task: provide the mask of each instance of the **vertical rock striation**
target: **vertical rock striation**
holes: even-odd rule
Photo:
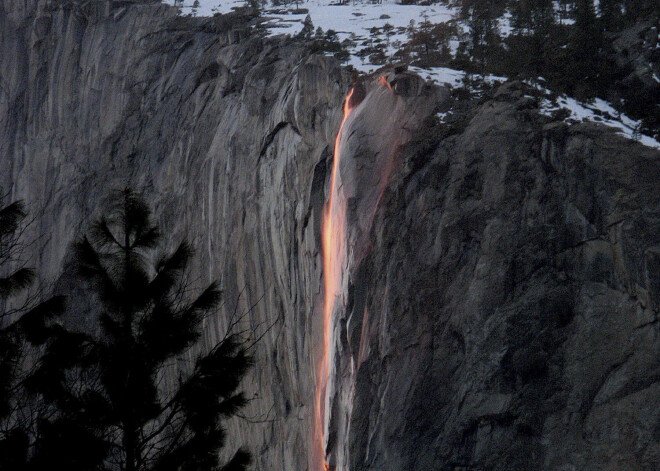
[[[226,302],[218,316],[208,321],[203,339],[209,346],[224,335],[232,313],[246,314],[237,327],[259,341],[255,350],[257,365],[245,386],[251,400],[243,418],[231,423],[232,447],[243,443],[254,453],[256,469],[307,469],[311,439],[316,357],[320,344],[321,267],[318,241],[327,169],[348,78],[332,60],[308,56],[304,48],[291,40],[267,41],[247,34],[251,20],[237,15],[204,20],[177,18],[172,8],[158,3],[120,4],[100,1],[108,10],[88,11],[89,4],[35,2],[4,2],[0,7],[0,50],[2,94],[0,101],[0,184],[14,199],[23,198],[37,218],[29,236],[37,240],[31,258],[43,279],[57,281],[58,290],[78,289],[75,279],[62,272],[70,242],[82,233],[108,190],[129,184],[144,192],[172,246],[186,236],[197,250],[194,272],[200,274],[200,285],[219,278]],[[73,322],[85,324],[84,305]]]
[[[594,125],[567,125],[539,115],[522,85],[508,84],[445,124],[429,119],[437,106],[449,106],[447,93],[405,73],[366,83],[365,97],[347,119],[338,171],[347,220],[342,285],[333,315],[328,387],[327,458],[339,470],[629,470],[652,470],[660,468],[660,214],[660,154]],[[64,268],[69,243],[82,232],[109,188],[130,184],[144,191],[172,247],[185,235],[197,249],[196,266],[202,284],[220,278],[227,304],[205,327],[204,342],[209,346],[223,336],[233,312],[246,313],[238,327],[259,340],[255,350],[257,365],[244,385],[252,400],[243,418],[231,422],[232,448],[244,443],[253,453],[257,470],[310,470],[317,368],[323,350],[321,221],[327,196],[332,152],[349,79],[333,60],[310,54],[294,39],[264,39],[251,32],[254,20],[243,13],[209,19],[177,18],[173,8],[158,3],[7,1],[0,3],[0,184],[14,199],[23,197],[37,219],[30,229],[32,264],[60,290],[80,289]],[[85,305],[68,322],[86,323]]]
[[[330,344],[326,350],[329,358],[328,379],[326,389],[326,438],[325,449],[327,462],[334,469],[350,469],[349,462],[350,425],[358,361],[357,354],[360,342],[368,340],[359,336],[365,313],[352,310],[352,291],[349,287],[356,268],[370,251],[372,222],[379,202],[392,174],[400,164],[401,149],[411,136],[448,96],[436,87],[427,86],[419,76],[407,74],[392,74],[357,90],[362,97],[358,100],[353,99],[356,92],[352,91],[348,98],[353,103],[339,135],[335,153],[337,169],[333,184],[333,213],[330,217],[339,220],[333,236],[338,239],[338,250],[330,253],[338,257],[336,294],[330,305]]]
[[[657,254],[660,241],[660,153],[612,134],[608,129],[588,124],[571,126],[539,117],[521,84],[503,85],[492,99],[450,123],[430,126],[417,134],[403,152],[403,166],[386,189],[372,225],[370,252],[350,274],[346,320],[339,335],[350,348],[356,366],[347,453],[351,471],[372,469],[551,470],[605,469],[650,470],[659,467],[660,343]],[[351,327],[352,318],[364,320]]]

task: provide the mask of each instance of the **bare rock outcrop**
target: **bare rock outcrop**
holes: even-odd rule
[[[351,470],[383,469],[554,470],[653,470],[660,465],[658,441],[660,393],[660,354],[657,289],[660,230],[660,153],[615,135],[604,127],[550,122],[531,109],[518,84],[504,85],[495,97],[454,123],[433,125],[418,134],[404,152],[403,168],[387,189],[374,220],[371,252],[351,274],[352,303],[345,317],[364,315],[364,325],[343,329],[350,346],[362,335],[359,350],[353,349],[357,370],[348,444]]]
[[[341,174],[347,200],[351,257],[346,261],[344,300],[334,313],[330,430],[333,440],[328,450],[342,470],[654,470],[660,468],[660,189],[660,154],[593,124],[567,125],[539,115],[519,84],[510,84],[441,124],[432,117],[437,103],[449,106],[447,93],[401,72],[365,83],[365,96],[346,123]],[[197,250],[194,268],[204,283],[220,278],[227,305],[205,327],[204,343],[210,345],[223,334],[235,305],[247,315],[242,326],[260,339],[256,353],[257,366],[244,386],[252,399],[244,418],[230,423],[231,448],[243,443],[253,452],[256,470],[309,470],[317,364],[322,340],[322,269],[320,233],[335,138],[341,119],[341,105],[350,86],[349,76],[331,59],[311,55],[296,39],[259,37],[248,14],[200,20],[177,18],[173,8],[152,2],[60,2],[6,0],[0,4],[0,185],[33,209],[32,260],[43,279],[55,281],[58,290],[72,289],[77,283],[63,269],[70,242],[83,231],[108,189],[129,184],[144,191],[172,247],[186,235]],[[86,323],[83,305],[69,322]]]

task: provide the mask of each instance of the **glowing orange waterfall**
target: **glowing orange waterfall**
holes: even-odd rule
[[[344,125],[352,109],[351,104],[352,89],[351,88],[344,103],[342,122],[335,141],[329,200],[325,207],[322,222],[322,245],[324,288],[323,321],[323,351],[317,374],[317,386],[315,406],[314,431],[315,437],[314,464],[323,462],[325,470],[331,469],[325,461],[325,426],[327,418],[325,403],[325,393],[328,381],[332,318],[333,311],[336,297],[340,290],[342,271],[342,266],[346,253],[345,249],[346,241],[346,207],[345,202],[337,198],[339,190],[337,183],[340,158],[340,141]]]

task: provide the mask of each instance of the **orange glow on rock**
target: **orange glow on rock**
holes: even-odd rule
[[[388,81],[387,80],[385,76],[381,76],[380,75],[379,80],[380,85],[384,86],[390,90],[390,91],[394,91],[392,89],[392,87]]]
[[[351,100],[354,91],[352,88],[346,97],[343,108],[343,119],[335,140],[333,164],[331,176],[329,199],[324,209],[322,224],[322,246],[324,290],[323,317],[323,347],[321,359],[317,374],[317,387],[315,405],[314,430],[315,434],[314,441],[315,446],[314,457],[314,463],[323,463],[323,470],[328,471],[334,469],[325,460],[325,425],[326,421],[325,400],[325,394],[328,381],[332,318],[335,301],[340,289],[343,262],[345,257],[346,233],[346,209],[345,202],[339,201],[337,197],[339,188],[337,187],[338,171],[340,159],[340,141],[344,125],[353,107]]]

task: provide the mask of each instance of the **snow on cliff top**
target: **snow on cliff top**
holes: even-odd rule
[[[400,45],[408,41],[408,31],[412,21],[415,25],[427,20],[433,23],[443,23],[454,21],[465,33],[466,29],[458,20],[458,9],[447,5],[436,4],[428,6],[399,4],[394,0],[382,0],[381,4],[351,0],[346,5],[339,5],[337,0],[309,0],[298,2],[298,8],[308,11],[299,15],[296,11],[296,3],[275,7],[266,7],[261,14],[268,19],[264,25],[271,36],[283,34],[297,35],[303,28],[308,13],[315,29],[319,27],[325,32],[335,30],[339,41],[351,40],[348,63],[359,71],[367,73],[373,72],[381,66],[371,63],[369,57],[357,53],[370,41],[371,28],[383,28],[387,23],[393,27],[384,50],[387,57],[391,58]],[[660,142],[638,133],[639,123],[615,111],[609,103],[599,99],[589,103],[581,103],[572,98],[563,96],[553,100],[547,99],[541,101],[541,113],[549,115],[563,109],[566,122],[597,122],[617,129],[620,134],[648,146],[660,149]],[[428,80],[456,88],[462,85],[466,72],[443,67],[421,68],[411,66],[411,70]],[[199,0],[200,4],[196,12],[197,16],[211,16],[215,13],[227,13],[246,4],[245,0]],[[510,34],[510,17],[506,14],[499,22],[500,34]],[[190,13],[193,0],[186,0],[182,8],[183,15]],[[488,82],[507,81],[504,77],[487,76],[483,79]],[[458,44],[456,40],[450,43],[453,54]]]
[[[457,19],[458,9],[438,4],[428,6],[416,5],[403,5],[393,0],[382,0],[381,4],[351,1],[341,6],[337,0],[310,0],[299,2],[298,7],[306,12],[297,15],[295,2],[281,6],[264,8],[261,15],[268,19],[264,24],[270,36],[283,34],[296,35],[303,29],[305,19],[309,13],[314,29],[321,27],[322,31],[335,30],[338,41],[350,40],[355,44],[347,49],[350,54],[347,63],[363,73],[371,73],[382,66],[371,63],[368,57],[357,54],[370,39],[370,28],[381,28],[387,24],[393,26],[384,50],[387,57],[392,57],[399,45],[408,41],[408,30],[411,24],[417,24],[426,20],[435,23],[444,23]],[[244,0],[200,0],[200,5],[197,11],[197,16],[210,16],[216,13],[227,13],[246,4]],[[426,78],[441,84],[457,86],[464,76],[464,72],[442,67],[437,67],[418,71]],[[184,14],[189,13],[192,0],[187,0],[182,10]],[[452,52],[456,52],[457,41],[452,41]]]
[[[541,113],[550,116],[554,113],[564,110],[564,114],[568,116],[564,120],[570,122],[591,122],[603,124],[616,129],[618,134],[630,139],[635,140],[646,146],[660,149],[660,142],[649,136],[644,135],[639,132],[641,125],[641,121],[636,121],[617,111],[607,102],[601,99],[596,99],[589,103],[582,103],[572,98],[563,95],[554,100],[543,99],[541,103]]]

